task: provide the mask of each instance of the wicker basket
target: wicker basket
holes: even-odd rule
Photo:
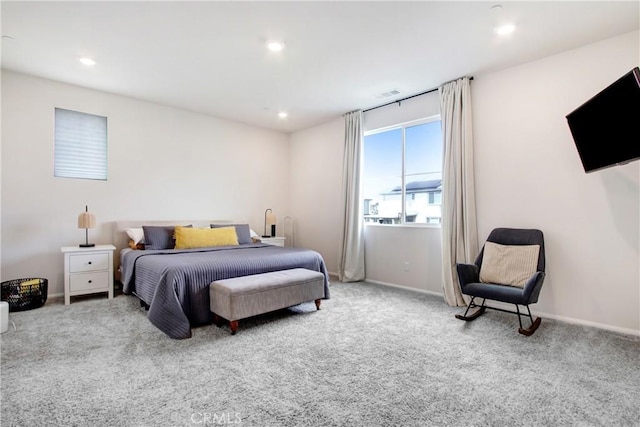
[[[23,311],[38,308],[45,304],[47,299],[48,285],[48,280],[43,278],[23,278],[2,282],[1,285],[1,293],[0,300],[8,302],[10,312]]]

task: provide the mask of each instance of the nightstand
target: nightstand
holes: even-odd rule
[[[62,247],[60,251],[64,253],[64,277],[65,305],[70,304],[70,297],[73,296],[103,292],[107,292],[110,299],[113,298],[113,253],[116,248],[112,245],[97,245],[93,247],[86,248],[75,246]]]
[[[261,237],[261,242],[267,244],[271,245],[284,247],[285,237],[271,237],[265,238],[267,237]]]

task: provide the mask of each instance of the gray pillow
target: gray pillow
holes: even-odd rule
[[[150,250],[173,249],[175,246],[174,232],[175,226],[146,226],[142,225],[145,242],[145,250]],[[183,227],[192,227],[192,225],[187,225]]]
[[[238,244],[245,244],[252,243],[250,232],[250,228],[248,224],[210,224],[210,228],[232,227],[231,226],[235,227],[238,240]]]

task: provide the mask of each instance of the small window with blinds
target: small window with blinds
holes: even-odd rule
[[[54,177],[60,177],[99,180],[107,181],[107,117],[58,108],[55,108],[55,139],[54,162]]]

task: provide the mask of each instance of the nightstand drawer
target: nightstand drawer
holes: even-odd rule
[[[71,273],[90,271],[106,270],[109,269],[109,253],[94,253],[92,254],[87,254],[69,255],[69,269]]]
[[[105,291],[109,289],[109,271],[103,272],[71,274],[69,278],[70,284],[70,292],[96,290],[101,289]]]

